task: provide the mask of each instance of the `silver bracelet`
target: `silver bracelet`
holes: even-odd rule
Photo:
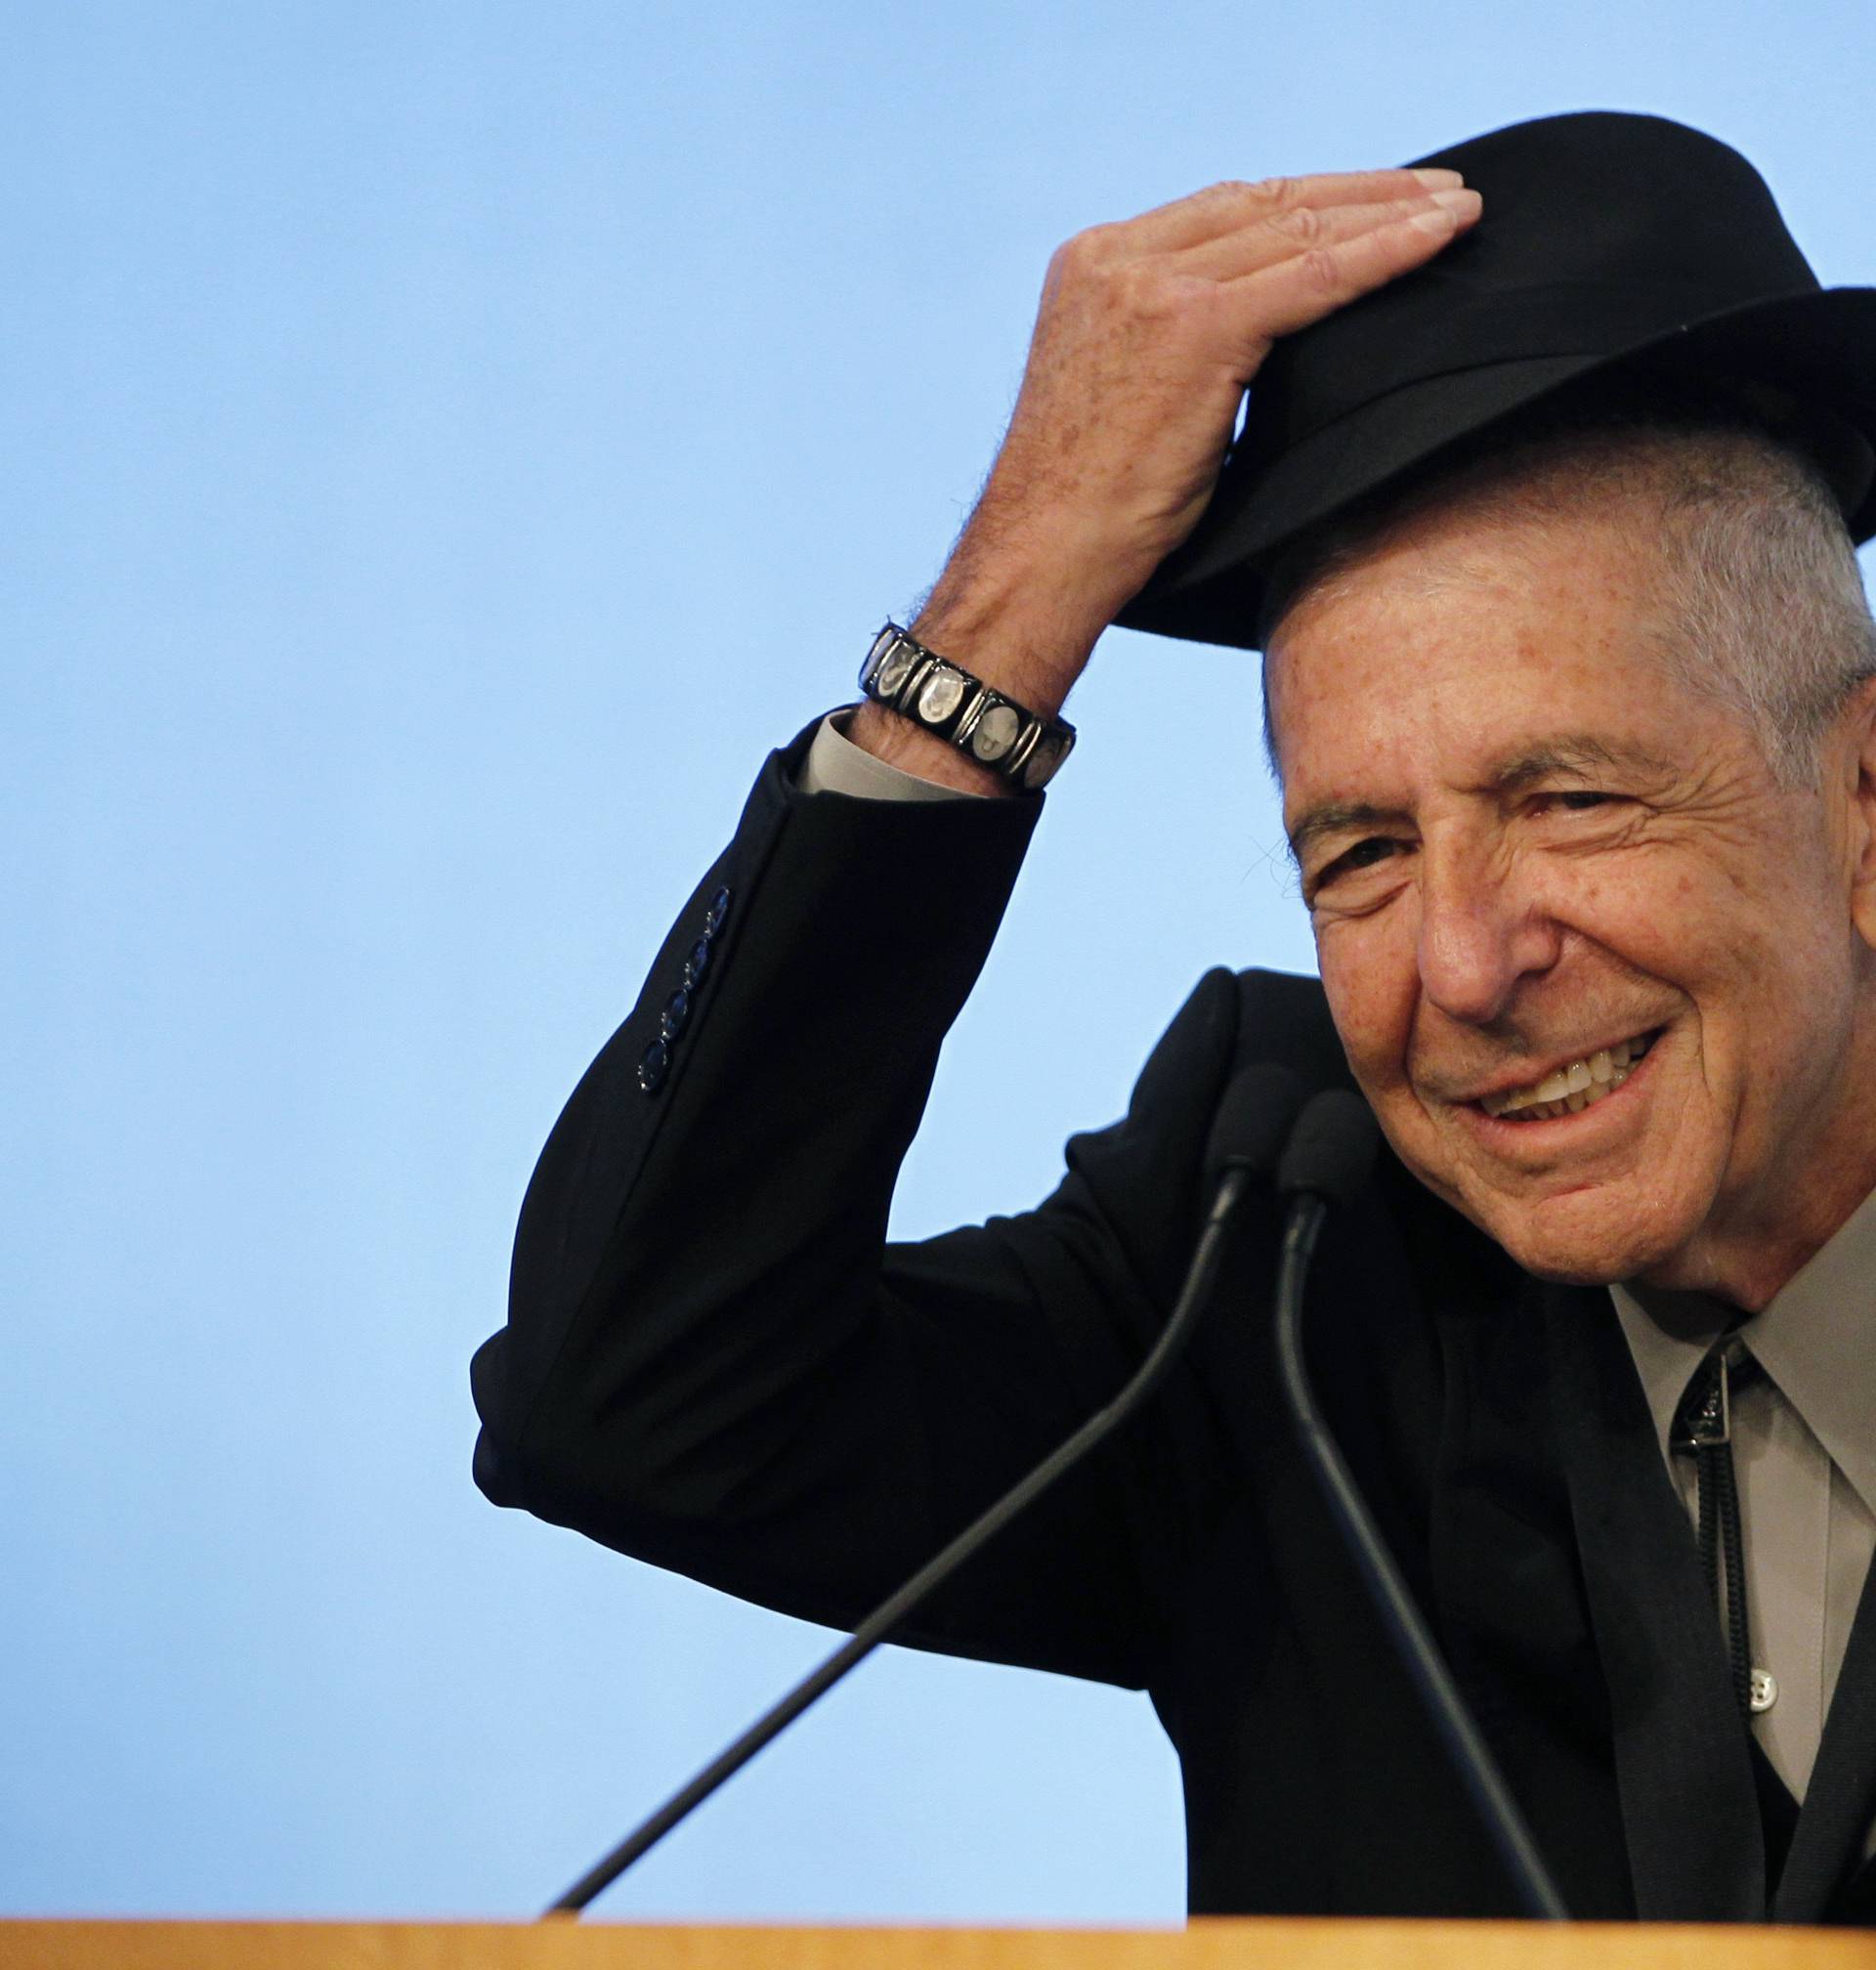
[[[864,695],[948,742],[978,763],[1034,792],[1052,779],[1076,742],[1076,729],[1063,719],[1043,717],[982,682],[955,662],[927,649],[889,620],[875,636],[860,671],[859,682]]]

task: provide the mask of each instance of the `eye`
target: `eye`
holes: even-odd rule
[[[1526,798],[1522,810],[1533,820],[1544,820],[1576,814],[1605,814],[1624,804],[1624,795],[1589,786],[1548,786]]]
[[[1331,870],[1367,868],[1382,860],[1398,848],[1400,844],[1388,837],[1370,837],[1355,844],[1330,865]]]
[[[1351,875],[1375,866],[1395,854],[1404,844],[1390,837],[1364,837],[1323,867],[1310,885],[1310,894],[1314,895],[1343,876]]]
[[[1536,793],[1529,804],[1540,814],[1554,808],[1572,813],[1596,811],[1619,803],[1621,795],[1601,791],[1577,789],[1573,790],[1554,790]]]

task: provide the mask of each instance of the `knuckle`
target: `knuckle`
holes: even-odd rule
[[[1297,193],[1297,180],[1288,176],[1274,176],[1256,181],[1247,188],[1254,196],[1272,210],[1281,210],[1295,203]]]
[[[1095,225],[1074,235],[1059,247],[1054,256],[1054,264],[1066,271],[1081,272],[1094,268],[1104,259],[1115,229],[1107,225]]]
[[[1298,265],[1300,278],[1310,290],[1326,294],[1338,293],[1343,284],[1341,265],[1335,253],[1324,247],[1315,247],[1300,256]]]
[[[1322,215],[1313,208],[1306,206],[1294,206],[1274,211],[1266,222],[1269,228],[1285,237],[1306,246],[1321,241],[1326,235]]]

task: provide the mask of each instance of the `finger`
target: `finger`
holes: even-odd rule
[[[1464,189],[1434,191],[1416,197],[1378,202],[1318,207],[1298,204],[1167,257],[1167,270],[1194,278],[1232,280],[1314,249],[1332,246],[1424,212],[1432,213],[1449,206],[1464,223],[1477,216],[1481,201],[1477,193]]]
[[[1305,327],[1347,302],[1425,263],[1472,223],[1444,207],[1383,226],[1335,244],[1310,249],[1223,285],[1223,293],[1243,300],[1243,318],[1257,343]]]
[[[1433,167],[1272,178],[1253,183],[1223,182],[1153,209],[1113,229],[1127,236],[1130,243],[1144,251],[1176,251],[1296,207],[1315,209],[1416,197],[1437,189],[1457,188],[1464,182],[1459,172]]]

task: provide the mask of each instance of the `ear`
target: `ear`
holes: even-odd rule
[[[1876,679],[1859,686],[1842,713],[1837,736],[1838,745],[1825,753],[1848,784],[1846,853],[1851,889],[1852,919],[1867,948],[1876,952]]]

